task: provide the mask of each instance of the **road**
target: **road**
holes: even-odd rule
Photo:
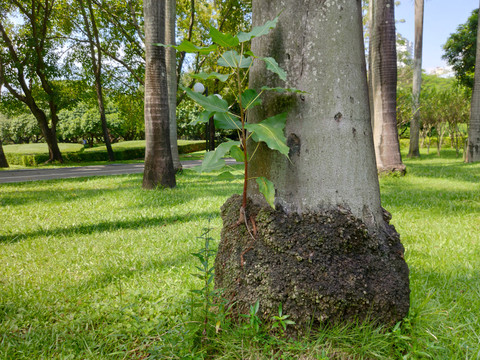
[[[143,163],[134,163],[132,164],[119,164],[99,165],[89,166],[37,169],[6,170],[0,171],[0,183],[11,183],[31,181],[71,178],[82,177],[115,175],[141,173],[143,172],[144,167]],[[181,161],[184,169],[194,167],[192,166],[200,165],[201,161],[199,160]],[[235,160],[231,159],[226,159],[227,164],[236,164]]]

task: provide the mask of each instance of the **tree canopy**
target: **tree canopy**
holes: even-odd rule
[[[475,66],[476,46],[476,42],[478,22],[478,9],[475,9],[465,23],[458,26],[457,31],[451,34],[444,46],[445,53],[443,57],[454,69],[456,77],[461,84],[470,88],[473,88]]]

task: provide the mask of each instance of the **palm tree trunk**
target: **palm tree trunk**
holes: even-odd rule
[[[172,157],[175,171],[180,171],[182,168],[179,157],[177,138],[176,104],[177,99],[176,97],[177,93],[176,56],[176,51],[173,47],[166,48],[167,85],[168,89],[169,115],[170,138]],[[166,0],[166,43],[172,45],[176,44],[175,34],[176,24],[176,0]]]
[[[410,143],[408,157],[419,157],[420,155],[419,149],[420,117],[420,94],[421,90],[422,60],[423,38],[424,7],[424,0],[415,0],[415,40],[414,61],[413,84],[412,96],[413,104],[413,116],[410,127]]]
[[[480,161],[480,25],[477,31],[477,40],[476,57],[474,86],[472,96],[471,105],[470,122],[468,136],[468,140],[466,156],[466,162],[470,163]],[[479,25],[480,23],[480,15],[479,17]]]
[[[374,142],[377,168],[378,172],[405,172],[405,166],[402,161],[398,136],[396,113],[397,62],[395,22],[394,10],[395,6],[394,0],[376,0],[370,2],[370,39],[369,43],[370,69],[371,94],[372,98],[370,102],[373,106],[372,117]]]
[[[146,58],[145,73],[145,134],[146,142],[143,187],[147,189],[152,189],[158,187],[175,187],[176,183],[170,144],[169,127],[169,113],[166,63],[164,47],[155,46],[156,43],[165,43],[165,20],[166,0],[144,0],[145,54]]]

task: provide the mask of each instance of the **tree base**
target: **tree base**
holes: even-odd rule
[[[406,165],[402,164],[396,165],[392,165],[380,167],[377,167],[377,171],[379,175],[393,175],[404,176],[406,173]]]
[[[240,195],[233,195],[222,207],[223,230],[218,252],[215,262],[216,288],[223,289],[224,298],[233,304],[233,316],[248,313],[250,306],[259,301],[260,307],[259,316],[265,320],[278,313],[278,306],[282,304],[283,312],[296,322],[295,329],[301,333],[320,324],[369,319],[384,324],[393,324],[406,316],[409,309],[409,288],[408,267],[403,257],[404,249],[393,226],[389,225],[387,217],[385,229],[371,232],[362,221],[354,217],[348,210],[340,209],[301,214],[287,214],[282,211],[259,207],[249,203],[247,207],[248,229],[244,223],[237,226],[241,201]]]

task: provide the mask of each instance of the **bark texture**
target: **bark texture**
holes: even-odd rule
[[[179,157],[177,139],[176,103],[177,87],[176,62],[176,50],[170,46],[166,51],[167,82],[168,90],[169,116],[169,122],[171,150],[174,168],[177,172],[182,169]],[[176,44],[175,30],[176,18],[176,0],[166,0],[166,43],[174,45]]]
[[[421,88],[422,62],[423,40],[424,7],[424,0],[415,0],[415,37],[413,83],[412,95],[413,105],[413,117],[410,126],[410,140],[408,157],[420,157],[419,147],[420,125],[420,96]]]
[[[475,73],[474,86],[472,95],[470,119],[466,157],[466,162],[476,162],[480,161],[480,26],[477,31],[477,41],[476,56]],[[480,16],[479,21],[480,23]]]
[[[406,168],[402,161],[398,136],[396,113],[397,62],[394,6],[394,0],[378,0],[370,2],[370,39],[369,44],[371,92],[372,99],[370,103],[373,108],[371,112],[372,116],[373,132],[377,169],[379,173],[385,173],[398,172],[404,174]]]
[[[277,26],[269,35],[254,39],[252,49],[257,56],[273,56],[287,72],[286,85],[259,62],[251,70],[250,87],[258,89],[265,85],[294,87],[307,91],[304,95],[269,94],[263,98],[263,105],[248,114],[249,122],[257,122],[284,111],[289,111],[285,133],[290,151],[289,159],[261,145],[249,166],[249,178],[264,176],[274,182],[276,190],[275,212],[269,207],[253,181],[249,182],[250,201],[247,206],[245,223],[237,225],[241,200],[236,196],[225,204],[222,211],[224,225],[216,263],[216,286],[225,289],[225,297],[236,304],[235,311],[244,312],[258,300],[261,308],[261,316],[268,318],[282,302],[284,313],[292,316],[300,333],[312,320],[314,324],[372,317],[389,325],[405,316],[409,307],[408,272],[398,234],[385,220],[381,205],[371,126],[361,18],[361,2],[348,0],[299,1],[253,0],[253,26],[259,26],[282,12]],[[248,153],[253,154],[255,144],[250,143]]]
[[[165,49],[160,46],[155,46],[156,43],[165,43],[165,0],[160,1],[154,0],[145,0],[144,4],[145,38],[145,54],[146,58],[145,73],[145,132],[146,142],[143,187],[149,189],[159,187],[175,187],[176,183],[170,144],[169,127],[169,113],[167,85],[167,76],[165,54]]]

